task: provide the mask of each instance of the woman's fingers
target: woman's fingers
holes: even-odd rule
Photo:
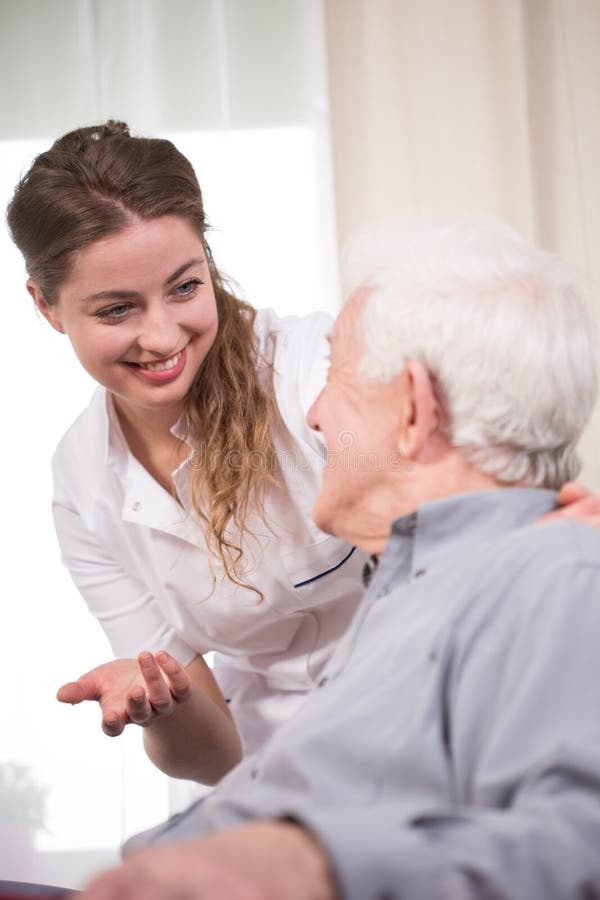
[[[131,691],[127,699],[126,707],[128,716],[131,722],[140,726],[144,727],[150,724],[154,719],[156,714],[151,705],[145,690],[141,685]]]
[[[79,682],[70,682],[61,686],[58,690],[56,696],[57,700],[64,703],[75,704],[82,702],[88,698]]]
[[[125,710],[117,709],[112,700],[101,700],[100,704],[102,711],[102,729],[105,734],[111,737],[119,736],[123,731],[127,723],[127,719]]]
[[[168,681],[172,695],[177,702],[182,702],[186,700],[190,697],[192,688],[192,682],[188,674],[178,661],[164,651],[160,651],[157,655],[156,658],[161,669]]]
[[[562,506],[568,505],[589,496],[591,492],[578,482],[572,481],[564,484],[558,493],[557,497],[558,503]]]
[[[595,528],[600,528],[600,496],[587,493],[580,499],[574,500],[543,517],[539,522],[547,522],[564,519],[575,519]]]
[[[164,650],[155,655],[145,651],[138,656],[138,664],[146,686],[145,690],[140,686],[133,688],[127,699],[127,714],[132,722],[143,727],[150,725],[156,717],[163,717],[172,713],[176,705],[188,699],[191,693],[191,680],[181,665]]]
[[[167,715],[173,710],[174,704],[174,699],[170,687],[164,679],[157,661],[151,653],[144,652],[139,655],[138,660],[139,666],[146,685],[146,692],[149,703],[157,715],[162,716]]]
[[[105,667],[98,667],[83,675],[76,681],[67,683],[61,686],[57,693],[57,699],[61,702],[76,704],[85,701],[101,701],[103,696],[106,692],[106,688],[103,682],[102,672]]]

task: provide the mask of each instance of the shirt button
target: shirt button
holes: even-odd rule
[[[136,512],[140,510],[142,505],[140,501],[134,501],[132,504],[132,510]]]
[[[259,769],[255,768],[253,768],[250,772],[250,777],[253,781],[254,780],[258,777],[259,773]]]
[[[425,569],[419,569],[415,571],[414,576],[416,578],[420,577],[424,575],[426,571]]]
[[[320,679],[318,683],[318,687],[321,688],[325,686],[328,682],[328,677],[324,677]]]

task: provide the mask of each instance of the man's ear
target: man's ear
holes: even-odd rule
[[[398,449],[404,458],[414,459],[424,449],[439,426],[439,405],[434,392],[431,377],[425,365],[418,360],[409,360],[402,374],[403,382],[403,395],[401,407],[401,418],[398,439]]]
[[[61,333],[64,333],[58,309],[56,305],[49,305],[46,301],[42,292],[38,284],[33,279],[29,279],[26,283],[26,287],[33,299],[36,306],[39,311],[55,330]]]

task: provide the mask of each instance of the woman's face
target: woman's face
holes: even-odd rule
[[[170,215],[152,220],[135,220],[122,231],[92,244],[76,254],[71,273],[60,289],[57,304],[47,306],[36,284],[30,281],[28,287],[42,313],[58,331],[67,334],[81,363],[90,375],[114,395],[118,406],[128,408],[133,415],[152,415],[160,411],[174,422],[181,415],[184,399],[217,334],[218,322],[217,307],[206,254],[202,241],[186,220],[178,216]]]

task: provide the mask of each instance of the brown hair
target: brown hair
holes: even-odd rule
[[[146,220],[173,213],[187,219],[205,245],[216,298],[219,319],[218,334],[196,376],[184,404],[190,439],[199,434],[204,444],[194,448],[190,473],[193,508],[206,525],[205,538],[209,549],[217,553],[228,577],[235,583],[263,594],[241,578],[242,546],[249,503],[264,517],[263,500],[266,481],[275,482],[275,457],[270,428],[276,409],[271,391],[260,383],[254,331],[255,309],[231,293],[213,261],[205,236],[207,225],[201,191],[192,165],[169,140],[132,137],[126,124],[112,120],[103,125],[77,129],[58,139],[48,151],[39,155],[18,185],[6,215],[13,239],[23,255],[29,276],[37,282],[47,304],[56,304],[60,286],[68,277],[75,253],[99,239],[124,229],[133,215]],[[235,526],[237,536],[231,536],[231,525]]]

